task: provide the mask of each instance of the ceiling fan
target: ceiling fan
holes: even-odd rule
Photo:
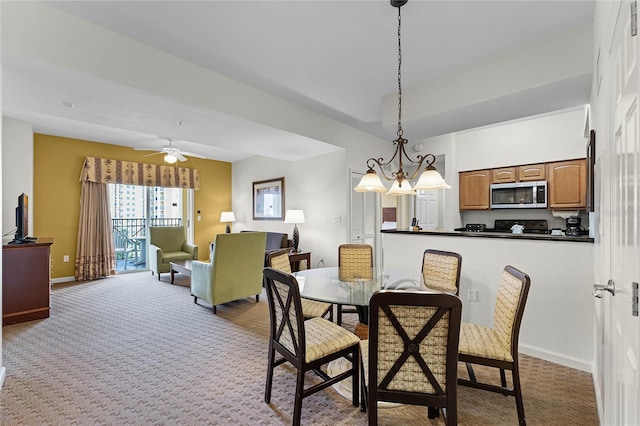
[[[168,139],[169,144],[161,146],[163,147],[159,152],[154,149],[138,147],[134,148],[134,150],[147,151],[157,151],[151,154],[145,156],[150,156],[160,154],[165,154],[164,160],[171,165],[177,161],[187,161],[186,155],[187,156],[206,159],[207,157],[203,155],[195,153],[189,152],[184,151],[174,145],[172,140]]]

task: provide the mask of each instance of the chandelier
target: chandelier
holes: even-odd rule
[[[397,134],[398,138],[393,141],[396,150],[390,160],[386,162],[381,158],[368,158],[367,163],[368,170],[354,190],[358,192],[384,192],[388,195],[399,195],[414,194],[416,190],[434,190],[451,188],[437,171],[434,165],[436,158],[433,154],[418,155],[415,161],[407,155],[405,147],[409,140],[403,138],[402,119],[402,97],[401,74],[402,53],[401,46],[401,6],[407,3],[407,0],[390,0],[391,6],[398,8],[398,116],[398,127]],[[388,191],[374,169],[376,163],[382,175],[387,181],[394,181],[391,187]],[[397,157],[399,169],[389,175],[385,171],[384,167],[391,164]],[[411,174],[404,169],[405,160],[412,168],[415,164],[415,170]],[[422,171],[418,180],[413,188],[409,182],[415,179],[420,171]],[[424,164],[424,170],[421,169]]]

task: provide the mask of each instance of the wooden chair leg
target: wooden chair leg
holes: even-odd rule
[[[428,418],[431,419],[435,419],[439,417],[439,409],[436,407],[428,407]]]
[[[260,302],[259,301],[259,295],[257,295],[255,296],[256,300],[256,303]]]
[[[501,383],[502,387],[505,388],[506,388],[507,385],[506,380],[505,370],[504,369],[500,369]]]
[[[340,325],[342,324],[342,307],[341,305],[337,305],[337,324]]]
[[[266,382],[265,387],[265,391],[264,400],[267,404],[270,403],[271,394],[273,377],[274,363],[273,361],[275,356],[275,351],[270,346],[268,357],[268,366]]]
[[[300,426],[302,405],[304,386],[304,372],[300,367],[297,372],[296,385],[295,399],[294,404],[294,412],[292,422],[294,426]]]
[[[519,370],[517,359],[514,363],[512,372],[514,389],[519,423],[520,426],[525,426],[526,424],[525,415],[522,396],[520,383]]]
[[[352,403],[356,408],[359,404],[359,387],[360,365],[359,346],[356,346],[352,352],[352,360],[351,358],[352,366]]]
[[[197,304],[197,298],[198,300],[197,296],[194,296],[194,303]]]
[[[212,306],[213,314],[217,314],[217,312],[216,305],[214,305]]]

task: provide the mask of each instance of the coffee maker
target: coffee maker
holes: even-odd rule
[[[570,218],[566,218],[566,228],[565,235],[568,236],[580,236],[581,234],[581,218],[577,217],[568,217]]]

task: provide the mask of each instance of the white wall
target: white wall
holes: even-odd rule
[[[232,200],[236,221],[233,225],[233,232],[248,230],[283,232],[287,233],[292,237],[293,225],[278,221],[252,220],[252,182],[285,176],[285,209],[303,209],[306,223],[298,226],[300,237],[300,250],[312,252],[312,266],[316,267],[320,259],[324,259],[325,266],[337,266],[337,246],[348,241],[348,209],[347,205],[349,186],[349,181],[346,152],[342,151],[295,162],[291,162],[255,157],[250,158],[233,163],[232,171],[233,177]],[[341,217],[341,222],[334,222],[334,217]]]
[[[584,128],[585,114],[583,106],[572,110],[561,111],[523,120],[514,121],[463,132],[455,133],[456,171],[462,171],[484,169],[515,165],[540,163],[585,157],[587,141],[584,137]]]
[[[423,253],[426,248],[454,251],[462,255],[460,297],[463,303],[463,321],[492,326],[496,294],[504,266],[511,265],[527,273],[532,280],[521,328],[520,345],[521,352],[585,371],[591,372],[593,357],[593,343],[594,339],[593,320],[594,310],[592,292],[592,244],[560,241],[541,241],[418,234],[392,234],[384,233],[383,238],[384,267],[420,271]],[[479,302],[469,302],[467,296],[468,289],[477,289],[479,294]]]
[[[17,198],[23,192],[29,196],[29,214],[31,219],[35,201],[33,197],[33,130],[31,124],[27,122],[6,117],[2,118],[2,180],[3,184],[2,191],[2,235],[9,233],[12,238],[15,227],[15,207],[17,207]],[[30,219],[29,235],[35,235],[35,225]]]

